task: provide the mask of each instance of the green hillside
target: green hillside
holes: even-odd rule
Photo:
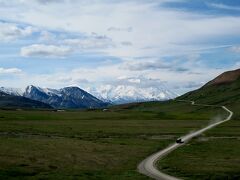
[[[199,89],[188,93],[176,99],[194,100],[198,103],[200,103],[218,105],[223,105],[227,106],[234,111],[234,119],[236,119],[240,117],[239,106],[240,108],[240,69],[238,69],[238,70],[226,72],[222,74]]]
[[[194,179],[198,180],[207,179],[227,179],[231,180],[240,179],[240,150],[239,152],[240,145],[239,141],[240,137],[240,107],[240,69],[232,71],[225,72],[199,89],[188,93],[176,99],[192,100],[198,103],[220,105],[224,105],[234,112],[234,116],[233,119],[214,128],[206,132],[205,133],[189,142],[186,146],[181,147],[162,159],[158,165],[159,169],[170,175],[178,177],[182,179]]]

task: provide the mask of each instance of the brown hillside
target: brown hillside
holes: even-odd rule
[[[205,87],[207,86],[218,85],[223,84],[227,84],[235,81],[240,78],[240,69],[236,69],[238,70],[229,71],[225,72],[214,79],[206,84]]]

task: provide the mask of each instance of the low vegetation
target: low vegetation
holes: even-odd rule
[[[240,120],[233,120],[224,124],[209,131],[202,136],[199,137],[188,143],[187,145],[180,148],[173,152],[168,156],[167,156],[159,162],[159,168],[163,171],[174,176],[180,177],[184,179],[200,179],[198,180],[207,179],[240,179],[240,151],[239,153],[240,145]]]
[[[240,78],[237,79],[237,80],[231,83],[229,83],[218,85],[212,85],[203,87],[198,90],[194,91],[188,93],[183,96],[179,97],[179,99],[192,100],[196,101],[198,103],[210,104],[217,105],[224,105],[230,108],[234,113],[234,119],[240,119],[240,113],[239,109],[240,105]]]
[[[50,111],[0,110],[0,179],[99,179],[148,179],[148,177],[139,174],[136,169],[138,163],[149,155],[167,146],[174,141],[177,137],[207,124],[209,117],[214,117],[216,113],[221,113],[225,115],[219,108],[211,108],[208,112],[206,108],[190,106],[189,103],[177,102],[172,101],[168,103],[150,102],[152,103],[133,104],[121,106],[117,106],[104,111],[100,110],[80,111],[72,111],[58,112]]]

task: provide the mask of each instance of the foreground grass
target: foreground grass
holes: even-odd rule
[[[224,179],[240,179],[240,121],[233,120],[211,130],[204,135],[198,138],[173,152],[168,156],[163,159],[159,162],[159,167],[165,172],[174,176],[181,177],[184,179],[217,179],[215,180]]]
[[[176,139],[181,134],[203,125],[205,121],[190,122],[189,120],[180,120],[176,121],[158,120],[121,120],[110,121],[102,120],[73,120],[69,121],[57,120],[46,121],[34,120],[20,120],[16,121],[0,121],[1,128],[0,149],[0,179],[12,178],[16,177],[24,179],[37,179],[41,178],[52,179],[149,179],[144,176],[142,176],[136,172],[136,165],[143,159],[150,154],[165,147]]]
[[[39,137],[23,138],[10,137],[12,138],[0,138],[1,143],[0,160],[0,179],[14,178],[21,179],[146,179],[135,171],[136,164],[139,158],[143,158],[146,152],[152,151],[154,148],[158,149],[166,145],[167,141],[161,141],[157,144],[156,142],[130,138],[130,139],[126,141],[122,139],[107,140],[89,141],[66,138],[41,138]]]
[[[105,112],[100,110],[55,112],[49,111],[0,110],[0,179],[89,179],[108,179],[112,180],[121,179],[144,179],[149,179],[139,174],[136,170],[137,164],[149,155],[165,147],[174,142],[176,138],[193,130],[198,129],[208,124],[209,118],[213,119],[217,116],[225,116],[226,114],[218,108],[209,108],[192,106],[187,103],[176,102],[172,101],[167,103],[159,103],[155,102],[125,105],[110,108]]]

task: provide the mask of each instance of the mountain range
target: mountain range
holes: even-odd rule
[[[144,88],[127,85],[119,85],[115,86],[111,85],[105,85],[97,88],[91,89],[90,88],[89,92],[94,95],[98,98],[105,102],[108,102],[112,104],[123,104],[135,102],[159,101],[162,101],[172,99],[178,96],[177,95],[177,94],[171,91],[164,87],[152,87]]]
[[[107,106],[108,104],[98,99],[92,95],[81,89],[77,87],[67,87],[57,90],[59,89],[42,88],[31,85],[26,88],[24,92],[19,89],[11,88],[6,88],[2,87],[1,86],[0,91],[3,95],[0,100],[1,102],[4,96],[5,97],[13,97],[11,98],[14,102],[14,99],[19,100],[24,98],[25,102],[27,100],[31,100],[32,102],[40,102],[43,104],[48,105],[47,108],[51,107],[56,108],[60,108],[67,109],[69,108],[74,109],[101,108]],[[31,106],[39,108],[37,103],[36,104]]]
[[[32,100],[28,98],[20,96],[16,96],[5,93],[1,91],[0,92],[0,108],[30,108],[47,109],[52,109],[52,107],[48,104],[38,101]]]
[[[31,99],[43,102],[48,104],[55,108],[71,108],[75,109],[81,108],[85,109],[86,108],[101,108],[107,106],[107,104],[90,94],[83,90],[77,87],[66,87],[61,89],[57,89],[43,88],[37,87],[30,85],[32,86],[28,86],[23,94],[23,96],[28,98]]]
[[[77,87],[67,87],[59,89],[42,88],[30,85],[23,92],[20,89],[0,87],[0,107],[24,107],[31,108],[29,107],[42,108],[92,108],[102,108],[107,106],[110,104],[121,104],[135,102],[155,101],[172,99],[176,97],[176,94],[162,87],[155,88],[151,87],[142,89],[131,86],[122,86],[124,85],[114,86],[109,85],[94,89],[90,89],[89,93]],[[189,92],[177,98],[178,99],[193,100],[199,103],[222,105],[227,105],[233,108],[237,113],[240,106],[240,69],[237,70],[225,72],[214,79],[210,81],[200,88],[194,91]]]
[[[3,92],[9,95],[16,96],[20,96],[45,103],[55,108],[100,108],[105,107],[109,104],[122,104],[134,102],[140,102],[166,100],[174,98],[178,95],[165,88],[161,87],[153,88],[154,87],[144,88],[137,88],[133,86],[122,86],[124,85],[114,86],[109,85],[103,86],[98,87],[100,88],[89,89],[89,93],[77,87],[67,87],[60,89],[43,88],[31,85],[32,86],[28,86],[23,92],[21,89],[13,88],[9,88],[1,87],[0,92]]]

